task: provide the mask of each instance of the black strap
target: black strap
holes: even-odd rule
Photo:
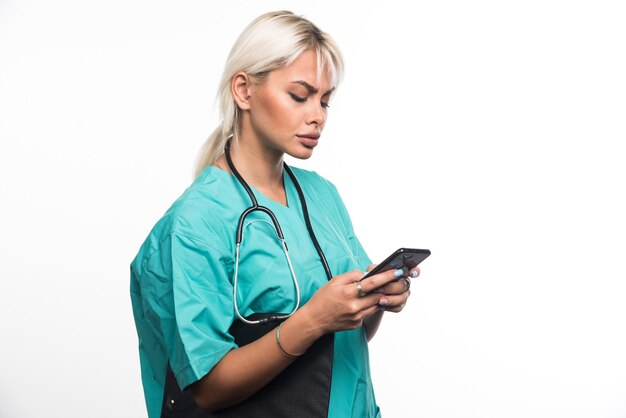
[[[167,369],[161,418],[248,418],[327,418],[329,404],[334,341],[334,334],[328,334],[314,343],[305,354],[297,359],[277,377],[255,394],[237,405],[211,413],[201,409],[196,405],[189,390],[181,391],[169,364]],[[247,344],[274,330],[278,322],[251,325],[236,320],[230,331],[239,346]],[[256,314],[246,319],[257,320],[268,314]]]

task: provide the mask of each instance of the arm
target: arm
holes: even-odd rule
[[[366,336],[368,342],[372,340],[376,333],[379,327],[382,320],[384,314],[384,310],[379,310],[364,320],[364,324]]]
[[[193,396],[198,406],[213,411],[239,403],[255,393],[278,375],[295,360],[295,357],[290,357],[281,351],[276,342],[275,331],[272,331],[259,339],[247,345],[232,350],[225,355],[209,373],[190,387]],[[281,346],[289,353],[295,355],[303,354],[315,341],[323,335],[323,331],[315,325],[308,314],[308,309],[304,306],[282,324],[280,331]]]
[[[362,272],[354,271],[334,277],[315,293],[309,302],[283,323],[280,330],[281,345],[289,353],[295,355],[303,354],[321,336],[331,332],[357,328],[363,325],[363,320],[378,311],[381,295],[372,291],[396,279],[391,271],[370,277],[367,283],[362,282],[362,288],[368,295],[359,298],[354,282],[362,277]],[[245,346],[232,350],[223,357],[208,374],[190,386],[195,401],[200,407],[213,411],[233,405],[244,400],[266,385],[295,360],[284,354],[278,346],[274,331]]]

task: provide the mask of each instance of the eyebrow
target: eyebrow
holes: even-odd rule
[[[311,85],[305,81],[301,80],[296,80],[298,81],[293,81],[292,84],[298,84],[306,88],[310,94],[314,94],[318,92],[319,90]],[[325,96],[331,93],[335,90],[335,86],[329,90],[322,95]]]

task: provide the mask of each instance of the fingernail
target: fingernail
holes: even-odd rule
[[[404,273],[405,272],[401,269],[396,269],[394,272],[394,276],[397,277],[401,277]]]
[[[412,279],[413,278],[417,278],[418,276],[417,271],[413,271],[411,274]]]
[[[383,298],[381,300],[380,298],[379,305],[380,305],[384,306],[389,304],[387,303],[389,303],[387,299]]]

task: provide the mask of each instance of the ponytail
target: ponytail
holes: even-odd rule
[[[222,124],[220,124],[210,135],[201,148],[197,156],[193,174],[194,178],[199,176],[202,171],[207,167],[214,164],[221,154],[220,151],[223,152],[223,146],[226,142],[222,134]]]

